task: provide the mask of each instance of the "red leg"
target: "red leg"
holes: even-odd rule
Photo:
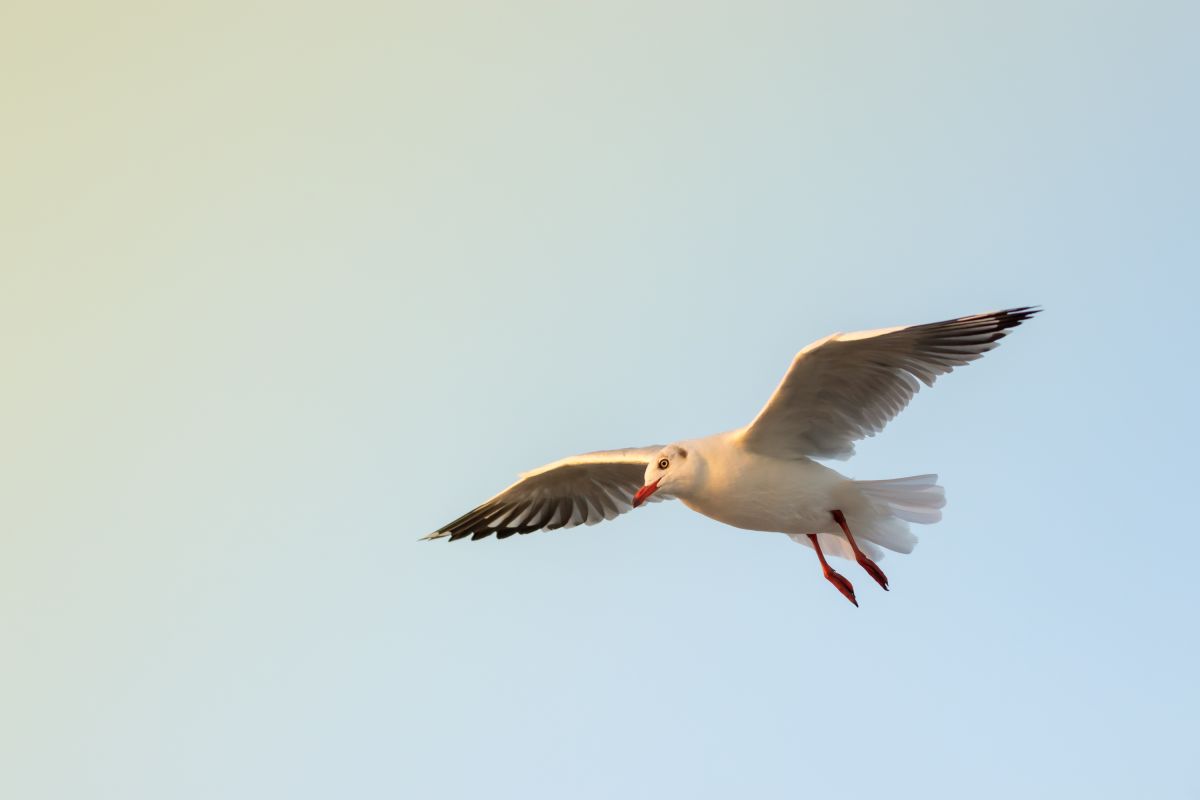
[[[858,605],[852,584],[828,565],[815,534],[808,534],[823,570],[824,577],[828,580],[851,602],[857,607]]]
[[[857,562],[885,591],[889,589],[887,577],[873,560],[866,556],[859,548],[848,526],[843,512],[839,510],[833,510],[831,514],[844,533],[854,553]]]

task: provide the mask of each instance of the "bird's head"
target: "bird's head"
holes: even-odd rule
[[[633,499],[633,507],[638,507],[652,495],[658,493],[664,496],[686,495],[695,484],[700,474],[701,459],[695,450],[679,444],[673,444],[665,447],[656,454],[647,465],[644,477],[644,485],[638,490]]]

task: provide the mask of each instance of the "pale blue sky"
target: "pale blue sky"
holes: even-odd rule
[[[207,4],[184,10],[125,2],[88,9],[14,4],[0,26],[0,364],[0,537],[0,796],[27,798],[1063,797],[1200,797],[1197,611],[1195,298],[1200,196],[1197,12],[1194,3],[691,3]],[[1047,309],[981,362],[942,380],[840,470],[864,479],[939,471],[950,505],[913,554],[887,558],[888,595],[853,569],[862,608],[852,608],[822,578],[812,553],[780,537],[729,530],[670,503],[598,527],[472,544],[416,541],[534,466],[573,452],[665,441],[740,426],[758,410],[796,350],[822,335],[1036,303]]]

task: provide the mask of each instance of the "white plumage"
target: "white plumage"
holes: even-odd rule
[[[644,501],[677,498],[693,510],[737,528],[784,533],[817,551],[826,575],[856,605],[853,587],[826,564],[823,553],[857,560],[886,589],[887,579],[874,563],[884,549],[908,554],[917,542],[907,523],[931,524],[940,520],[945,498],[935,474],[876,481],[854,481],[812,459],[846,458],[854,453],[854,441],[876,434],[907,405],[922,384],[931,385],[937,377],[982,356],[1012,329],[1039,311],[1024,307],[927,324],[829,336],[801,350],[770,399],[750,424],[737,430],[668,445],[595,452],[569,457],[523,474],[517,483],[425,538],[479,538],[595,524],[631,510]]]

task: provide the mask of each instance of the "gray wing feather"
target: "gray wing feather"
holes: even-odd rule
[[[448,538],[452,541],[468,537],[477,540],[495,534],[499,539],[540,530],[555,530],[593,524],[613,518],[632,509],[632,496],[641,487],[647,463],[663,446],[654,446],[588,453],[563,459],[522,475],[520,480],[477,507],[425,537],[429,539]],[[652,495],[651,501],[663,499]]]
[[[876,434],[907,405],[922,384],[932,385],[937,377],[981,357],[1017,326],[1041,310],[1034,307],[1022,307],[922,325],[834,335],[806,347],[797,356],[771,398],[752,423],[739,432],[744,445],[750,450],[775,457],[847,458],[854,453],[854,441]]]

